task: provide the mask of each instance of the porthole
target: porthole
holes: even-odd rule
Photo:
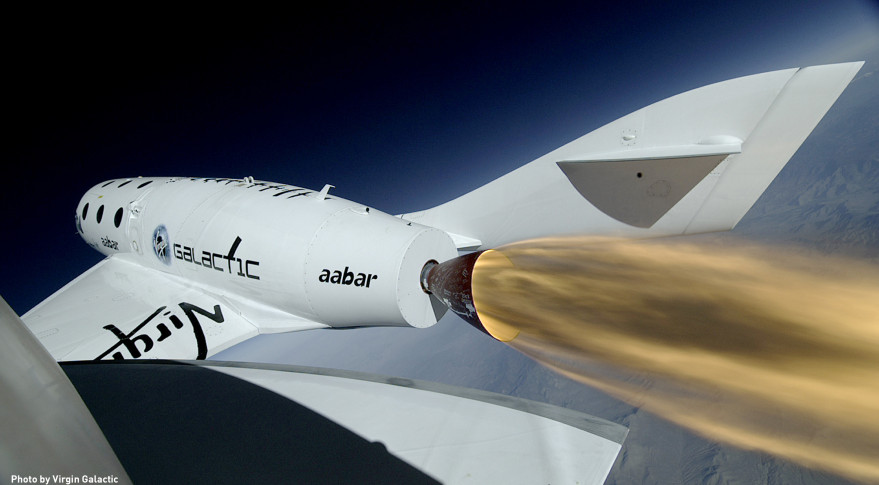
[[[96,218],[97,223],[101,223],[104,209],[104,207],[102,204],[97,211]]]
[[[123,209],[120,207],[116,212],[114,218],[114,224],[116,228],[119,228],[122,220],[123,213]]]
[[[111,180],[102,185],[102,188],[104,188],[110,185],[115,182],[115,180]]]
[[[137,188],[140,189],[152,183],[152,180],[150,180],[148,181],[143,183],[138,186]]]
[[[83,206],[81,218],[84,221],[86,218],[88,212],[89,204],[87,203]]]
[[[124,182],[117,187],[118,188],[120,188],[130,183],[131,181],[132,180],[128,180]]]

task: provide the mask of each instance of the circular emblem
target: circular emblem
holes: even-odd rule
[[[155,254],[160,261],[166,265],[171,265],[171,256],[168,250],[170,245],[168,233],[166,228],[164,225],[160,225],[154,230],[153,237],[153,248]]]

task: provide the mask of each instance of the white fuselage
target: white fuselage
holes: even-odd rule
[[[457,255],[454,244],[444,231],[413,223],[340,198],[289,185],[237,179],[183,178],[137,178],[113,180],[96,185],[82,197],[76,212],[77,230],[89,245],[107,256],[128,252],[126,258],[148,268],[179,277],[232,300],[254,302],[303,318],[332,326],[393,325],[423,327],[434,324],[439,316],[419,283],[420,270],[430,259],[441,262]]]

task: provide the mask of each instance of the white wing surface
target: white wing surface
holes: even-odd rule
[[[277,323],[275,332],[282,324],[287,331],[320,328],[324,326],[223,293],[135,263],[124,253],[106,258],[25,314],[22,319],[55,359],[60,361],[147,358],[171,358],[202,359],[258,334],[260,330],[256,322]]]
[[[627,432],[626,427],[574,411],[503,395],[433,383],[345,371],[288,366],[156,360],[69,362],[59,366],[0,298],[0,383],[5,403],[0,409],[0,427],[6,432],[0,443],[0,470],[14,482],[42,476],[100,477],[103,483],[182,483],[194,480],[215,483],[262,481],[269,483],[481,483],[603,483],[618,454]]]

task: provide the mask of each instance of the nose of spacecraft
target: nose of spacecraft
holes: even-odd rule
[[[484,280],[493,269],[514,266],[506,256],[493,250],[470,253],[441,263],[433,261],[426,263],[422,270],[421,283],[423,289],[437,298],[453,312],[479,330],[498,340],[506,342],[513,340],[519,333],[518,329],[505,324],[492,316],[487,311],[480,314],[477,309],[478,303],[474,296],[474,272],[478,283],[475,287],[477,296],[490,289]]]

